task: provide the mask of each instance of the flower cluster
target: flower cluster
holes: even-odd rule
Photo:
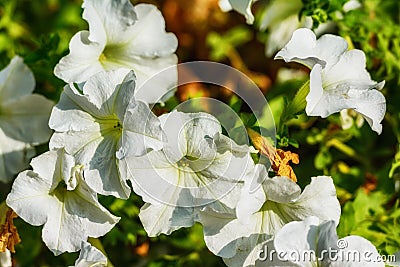
[[[147,4],[132,5],[129,0],[85,0],[83,4],[83,18],[89,23],[89,30],[77,32],[70,41],[70,53],[59,62],[54,71],[55,75],[67,82],[57,103],[49,114],[53,103],[32,93],[34,85],[33,75],[17,56],[1,74],[0,137],[9,140],[10,147],[2,150],[1,178],[5,179],[19,172],[6,201],[8,206],[29,224],[42,227],[42,240],[54,254],[81,251],[74,266],[107,266],[107,257],[87,242],[89,237],[96,238],[107,234],[121,219],[113,215],[98,201],[98,195],[105,195],[127,200],[132,192],[140,196],[146,204],[141,207],[139,217],[148,235],[170,234],[182,227],[190,227],[196,222],[203,225],[205,243],[210,251],[221,257],[228,266],[277,266],[290,262],[290,258],[264,262],[259,257],[261,251],[266,245],[279,251],[335,249],[338,241],[335,229],[339,222],[341,210],[332,178],[328,176],[317,176],[302,190],[294,178],[268,173],[279,169],[278,159],[268,159],[276,165],[272,168],[262,162],[254,163],[252,153],[259,152],[247,145],[239,145],[223,133],[221,123],[213,116],[205,112],[185,113],[176,110],[156,117],[148,104],[165,101],[177,82],[176,36],[166,32],[164,19],[155,6]],[[307,115],[324,117],[346,109],[352,109],[363,116],[374,131],[381,133],[386,104],[381,89],[385,82],[375,83],[365,68],[365,54],[359,50],[347,50],[347,43],[342,37],[324,34],[319,40],[311,30],[299,29],[275,58],[302,63],[311,69],[308,94],[305,98]],[[45,142],[49,139],[49,150],[31,160],[32,170],[24,170],[33,145]],[[250,8],[252,1],[232,1],[230,6],[245,14],[249,24],[254,20]],[[378,253],[371,243],[359,237],[347,237],[346,241]],[[328,258],[321,258],[327,266],[347,266],[344,261],[330,262]],[[291,262],[291,266],[314,266],[311,261]],[[298,164],[298,158],[288,152],[294,162]],[[55,130],[50,138],[50,129]]]

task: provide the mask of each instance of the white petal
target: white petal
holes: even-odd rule
[[[219,0],[219,6],[223,12],[227,12],[233,9],[232,8],[232,7],[229,1],[230,0]]]
[[[106,267],[107,265],[107,259],[102,252],[95,247],[93,246],[89,243],[85,241],[84,240],[81,244],[81,250],[79,256],[79,257],[76,261],[74,267]]]
[[[311,250],[315,251],[317,247],[318,235],[318,227],[320,223],[320,219],[316,217],[312,216],[302,221],[291,222],[287,224],[280,229],[275,236],[274,241],[274,245],[277,251],[288,251],[295,250],[301,252],[307,250]]]
[[[29,161],[36,153],[34,147],[29,144],[11,138],[6,135],[1,128],[0,130],[0,145],[1,143],[0,152],[0,181],[6,183],[10,182],[15,174],[20,172],[29,167]]]
[[[113,105],[112,112],[116,114],[116,115],[122,123],[125,118],[126,113],[129,108],[136,105],[136,99],[133,97],[135,93],[136,87],[136,76],[134,72],[130,71],[126,74],[127,69],[123,70],[119,69],[113,72],[112,71],[111,79],[115,79],[115,82],[111,84],[112,88],[116,88],[114,93],[113,100],[114,104]],[[94,89],[93,94],[96,94],[96,89]],[[104,81],[99,84],[103,84]],[[118,77],[116,80],[116,75]],[[105,79],[108,80],[108,77]]]
[[[31,94],[35,87],[35,82],[33,74],[31,70],[23,63],[23,59],[17,56],[15,56],[11,61],[7,67],[0,72],[0,99],[1,103],[6,103],[7,101],[11,101],[25,95]]]
[[[168,143],[165,147],[164,151],[167,157],[173,161],[173,163],[179,161],[182,157],[186,155],[187,151],[187,143],[185,139],[185,125],[189,119],[188,115],[185,113],[179,112],[175,110],[169,113],[161,115],[159,118],[162,126],[162,128],[165,133]]]
[[[137,20],[137,16],[133,7],[129,0],[107,0],[103,1],[89,0],[85,0],[82,6],[84,9],[83,17],[89,24],[90,35],[89,37],[90,41],[95,42],[115,44],[128,37],[127,34],[129,29]]]
[[[60,61],[56,66],[54,70],[54,74],[61,79],[68,83],[72,82],[76,82],[78,83],[86,81],[88,78],[104,69],[99,59],[105,46],[105,42],[91,42],[89,39],[89,31],[82,31],[75,34],[72,38],[70,42],[69,47],[70,52],[67,56],[63,57]]]
[[[273,178],[266,178],[263,183],[263,187],[268,200],[279,203],[289,203],[295,201],[299,197],[301,192],[301,188],[293,181],[287,177],[275,177]]]
[[[237,204],[236,210],[236,214],[239,220],[243,222],[247,222],[251,217],[251,215],[259,211],[262,206],[266,200],[266,195],[262,186],[262,184],[267,177],[268,179],[268,174],[265,166],[260,164],[256,164],[253,173],[247,176],[244,182],[244,186],[241,192],[239,200]]]
[[[0,126],[7,135],[15,139],[34,144],[40,144],[48,141],[52,132],[48,126],[48,122],[53,104],[53,102],[40,95],[33,94],[31,95],[26,95],[12,101],[8,101],[5,105],[2,106],[2,117],[0,121]]]
[[[332,114],[340,111],[344,109],[350,108],[347,100],[349,87],[347,84],[342,84],[330,90],[329,88],[323,88],[326,82],[324,79],[325,75],[321,65],[317,64],[312,68],[310,75],[310,93],[307,95],[306,100],[307,101],[306,112],[308,116],[320,116],[324,118]]]
[[[126,183],[125,178],[120,175],[117,162],[116,153],[118,140],[112,134],[103,136],[101,134],[96,128],[93,129],[89,128],[85,131],[77,132],[71,131],[64,133],[54,133],[49,144],[50,148],[57,148],[64,147],[68,153],[73,154],[76,158],[77,163],[85,165],[85,178],[90,187],[98,193],[108,195],[113,195],[124,199],[129,197],[130,189]]]
[[[333,64],[327,68],[324,72],[324,76],[323,83],[327,85],[334,84],[345,81],[354,83],[355,85],[359,84],[362,85],[367,84],[373,86],[376,82],[372,81],[368,72],[366,69],[366,58],[364,52],[360,50],[354,49],[345,52],[342,54],[336,64]]]
[[[31,171],[24,171],[19,174],[15,180],[11,191],[8,195],[6,201],[8,206],[12,208],[22,219],[31,224],[37,226],[44,224],[47,220],[49,210],[55,212],[57,209],[57,200],[50,196],[49,193],[52,186],[52,180],[45,180],[36,173]]]
[[[233,9],[243,15],[244,15],[248,24],[253,24],[254,20],[254,17],[251,11],[251,7],[253,0],[229,0],[229,3],[232,8]],[[228,11],[230,10],[228,5],[225,2],[225,5],[221,0],[220,3],[220,7],[222,2],[222,8],[224,8],[223,11]]]
[[[117,155],[119,159],[123,159],[126,156],[140,156],[146,153],[150,149],[158,150],[162,149],[164,144],[163,140],[165,139],[163,131],[162,131],[160,122],[156,116],[152,112],[146,104],[138,100],[133,108],[132,105],[126,112],[124,116],[120,148]]]
[[[114,114],[115,107],[119,105],[118,111],[118,115],[122,115],[123,111],[127,108],[130,99],[133,97],[135,85],[135,76],[127,69],[116,69],[118,70],[106,71],[102,71],[89,78],[83,87],[83,95],[87,98],[90,103],[95,105],[103,116],[108,116]],[[120,90],[124,91],[122,97],[118,97]],[[115,104],[118,100],[119,104]]]
[[[165,101],[173,95],[177,87],[178,71],[176,64],[178,63],[178,57],[173,53],[172,55],[156,58],[151,58],[137,57],[131,58],[129,62],[124,65],[133,69],[137,76],[137,89],[135,95],[136,99],[140,100],[146,103],[156,103]]]
[[[320,225],[321,222],[317,217],[311,216],[302,221],[296,222],[291,222],[283,226],[276,234],[273,241],[276,252],[284,256],[282,260],[297,266],[313,266],[317,263],[317,259],[322,256],[317,254],[320,253],[324,250],[328,251],[328,247],[321,246],[319,243],[320,241],[324,244],[330,240],[321,240],[320,236],[327,237],[327,228]],[[331,224],[330,225],[334,227],[329,227],[332,231],[329,232],[333,238],[334,244],[336,245],[337,238],[335,226]]]
[[[129,31],[131,39],[125,49],[125,53],[130,57],[135,57],[140,56],[150,58],[167,56],[174,53],[176,50],[178,45],[178,41],[176,37],[173,33],[166,33],[165,28],[165,22],[161,13],[156,6],[148,4],[139,4],[134,7],[138,19]]]
[[[300,22],[299,22],[297,13],[287,17],[282,21],[281,21],[276,25],[270,26],[270,32],[267,38],[265,52],[268,57],[272,57],[276,52],[284,47],[288,43],[291,38],[294,31],[300,27]],[[288,2],[274,1],[280,3],[286,3]]]
[[[386,102],[385,98],[382,93],[376,90],[372,89],[372,90],[363,91],[359,90],[350,90],[348,94],[352,102],[349,106],[362,115],[366,120],[373,130],[379,134],[382,132],[382,126],[381,122],[385,116],[386,108]]]
[[[296,214],[302,218],[309,216],[315,216],[323,220],[332,220],[336,222],[336,226],[339,222],[341,211],[339,202],[336,196],[336,191],[331,177],[324,176],[311,177],[311,183],[305,187],[300,197],[296,201],[296,206],[303,210]]]
[[[49,127],[57,132],[61,132],[76,131],[74,132],[91,130],[94,131],[99,131],[100,127],[93,116],[91,114],[97,115],[99,113],[97,108],[86,99],[88,98],[81,97],[74,92],[70,85],[66,85],[57,105],[53,107],[49,121]],[[50,143],[54,139],[54,135],[51,139]]]
[[[238,157],[243,157],[247,155],[249,155],[249,153],[253,153],[251,147],[245,144],[244,145],[240,145],[236,144],[236,142],[230,138],[218,132],[213,136],[213,140],[217,148],[218,153],[224,154],[227,150],[228,151]]]
[[[140,210],[139,216],[144,228],[149,236],[152,237],[160,235],[161,233],[169,235],[169,234],[178,229],[184,227],[191,227],[194,223],[193,212],[193,208],[188,208],[176,207],[163,204],[158,204],[154,205],[152,204],[146,203]]]
[[[292,62],[290,61],[298,62],[305,65],[311,69],[315,64],[319,64],[323,66],[335,64],[339,59],[339,56],[347,50],[347,43],[343,38],[334,35],[326,34],[317,40],[315,34],[310,30],[306,28],[301,28],[294,32],[291,39],[283,49],[276,54],[275,59],[283,59],[287,62]]]
[[[233,257],[241,246],[247,246],[246,243],[242,242],[243,237],[248,237],[251,233],[249,229],[257,229],[257,220],[249,220],[249,224],[243,225],[239,220],[235,220],[235,216],[234,213],[220,213],[208,208],[205,209],[205,210],[199,213],[199,220],[203,226],[204,234],[204,239],[209,250],[218,256],[225,258],[229,258]]]
[[[86,166],[85,175],[86,180],[90,187],[98,193],[105,195],[112,195],[124,199],[128,198],[131,190],[130,189],[126,182],[126,177],[121,176],[118,167],[119,160],[116,157],[117,139],[111,135],[100,137],[94,140],[90,140],[85,146],[74,154],[77,159],[77,162]],[[74,137],[79,138],[79,134]]]
[[[135,193],[141,196],[145,202],[156,204],[162,203],[174,205],[178,201],[180,192],[183,188],[179,187],[184,183],[183,179],[180,175],[179,169],[177,169],[175,165],[170,163],[163,152],[157,151],[152,151],[145,155],[140,157],[126,157],[120,167],[121,172],[123,176],[126,175],[131,180],[133,189]]]

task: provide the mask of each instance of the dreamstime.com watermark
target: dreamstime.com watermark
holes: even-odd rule
[[[306,250],[300,251],[296,250],[280,251],[268,248],[266,244],[258,253],[258,260],[265,262],[269,261],[272,262],[276,261],[285,262],[320,262],[324,261],[333,262],[359,262],[380,263],[382,262],[388,264],[396,262],[396,255],[381,255],[373,251],[369,251],[367,250],[361,251],[354,249],[347,249],[348,245],[347,241],[343,239],[339,239],[337,242],[337,248],[330,248],[321,250],[318,254],[313,250]]]

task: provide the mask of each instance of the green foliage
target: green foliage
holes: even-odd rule
[[[313,29],[317,28],[320,24],[325,23],[332,19],[336,17],[335,12],[341,12],[343,5],[349,0],[302,0],[303,6],[299,14],[299,17],[304,16],[310,16],[313,20]]]
[[[398,200],[394,205],[390,204],[388,196],[380,191],[373,192],[367,195],[364,191],[360,190],[355,195],[355,199],[346,203],[342,211],[341,221],[338,228],[338,235],[342,237],[349,235],[359,235],[373,241],[382,255],[387,255],[392,254],[397,251],[400,246],[399,238],[400,234],[399,226],[400,220],[400,213],[398,209]],[[393,205],[389,207],[389,210],[387,205]]]
[[[237,47],[246,43],[252,39],[253,35],[251,31],[248,27],[240,25],[233,28],[229,30],[224,34],[220,34],[215,32],[211,32],[208,34],[206,44],[211,48],[210,57],[211,60],[220,61],[227,57],[229,57],[229,53],[231,53],[233,48]]]

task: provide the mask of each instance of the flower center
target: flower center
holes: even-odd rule
[[[121,47],[117,45],[110,45],[105,47],[102,53],[99,57],[99,61],[105,70],[110,70],[122,67],[126,67],[125,56],[121,55]]]
[[[193,161],[198,160],[198,158],[187,155],[185,156],[177,162],[177,165],[180,167],[190,167],[190,163]]]
[[[103,64],[107,59],[106,55],[103,53],[99,56],[99,61]]]
[[[119,131],[122,131],[122,125],[119,120],[118,120],[114,126],[112,127],[115,129]]]
[[[118,135],[122,134],[123,126],[123,125],[117,116],[113,115],[106,118],[100,119],[99,118],[99,123],[101,128],[100,131],[102,136],[108,135],[110,134],[115,135],[113,134]]]

